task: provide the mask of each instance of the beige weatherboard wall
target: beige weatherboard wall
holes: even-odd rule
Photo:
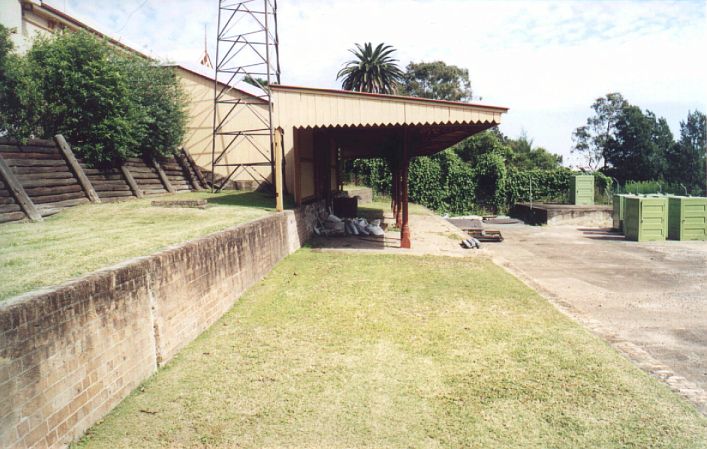
[[[176,70],[183,88],[188,98],[188,119],[184,145],[199,166],[207,170],[211,170],[212,154],[212,140],[214,101],[214,80],[199,69],[176,66]],[[230,114],[228,120],[238,120],[239,129],[262,127],[262,119],[267,118],[268,112],[267,103],[248,93],[235,88],[230,88],[219,82],[217,88],[225,90],[228,100],[241,100],[251,102],[251,107],[239,107]],[[252,136],[253,143],[243,138],[236,140],[237,148],[227,151],[221,162],[232,164],[252,162],[267,162],[270,156],[269,151],[262,155],[263,149],[269,149],[270,143],[268,136]],[[271,167],[250,167],[249,170],[260,173],[251,175],[241,169],[231,180],[249,182],[271,178]],[[230,141],[229,136],[218,136],[216,142],[216,157],[220,154]],[[217,112],[217,120],[221,121],[228,113],[230,104],[221,104]],[[222,176],[228,176],[228,167],[216,167],[215,173]]]

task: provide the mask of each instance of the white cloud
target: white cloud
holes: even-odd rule
[[[439,60],[469,68],[474,92],[487,102],[511,107],[502,129],[512,136],[525,129],[537,144],[567,156],[573,129],[584,122],[594,99],[612,91],[620,91],[633,103],[665,116],[675,132],[689,109],[707,109],[707,58],[705,3],[700,1],[485,1],[447,0],[421,1],[399,0],[281,0],[278,5],[283,83],[337,88],[335,74],[350,55],[347,51],[355,42],[387,42],[399,49],[398,56],[402,64],[423,60]],[[67,0],[67,12],[95,23],[98,28],[114,36],[119,31],[125,43],[169,60],[197,62],[203,49],[204,23],[208,26],[212,58],[217,12],[216,0],[139,0],[109,1]],[[61,8],[62,0],[53,3]]]

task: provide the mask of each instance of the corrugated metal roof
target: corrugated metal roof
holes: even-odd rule
[[[501,123],[501,116],[509,108],[479,104],[434,100],[422,98],[375,94],[357,92],[278,85],[272,85],[273,99],[276,123],[284,128],[291,127],[309,128],[320,127],[355,127],[409,125],[450,125],[483,124],[494,126]]]

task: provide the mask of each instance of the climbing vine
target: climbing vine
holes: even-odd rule
[[[493,152],[481,155],[473,167],[464,161],[452,151],[448,150],[433,156],[418,157],[411,161],[409,176],[409,193],[410,201],[424,205],[438,212],[457,214],[493,212],[502,213],[507,211],[513,203],[531,201],[558,202],[567,202],[571,177],[578,173],[564,167],[551,170],[519,170],[515,168],[507,168],[501,155]],[[371,187],[379,194],[390,195],[391,173],[387,163],[384,159],[359,159],[350,164],[350,177],[359,183]],[[595,177],[596,195],[597,202],[608,202],[611,193],[612,179],[600,173],[593,173]]]

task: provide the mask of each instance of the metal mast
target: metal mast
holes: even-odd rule
[[[218,29],[216,45],[216,62],[215,67],[211,181],[213,190],[220,190],[237,174],[246,173],[260,185],[272,183],[256,168],[269,166],[271,174],[275,176],[272,99],[269,84],[280,84],[279,45],[277,27],[277,0],[219,0]],[[252,95],[244,95],[232,86],[245,80],[260,86],[260,91]],[[219,167],[225,167],[226,176],[217,181],[214,174]]]

